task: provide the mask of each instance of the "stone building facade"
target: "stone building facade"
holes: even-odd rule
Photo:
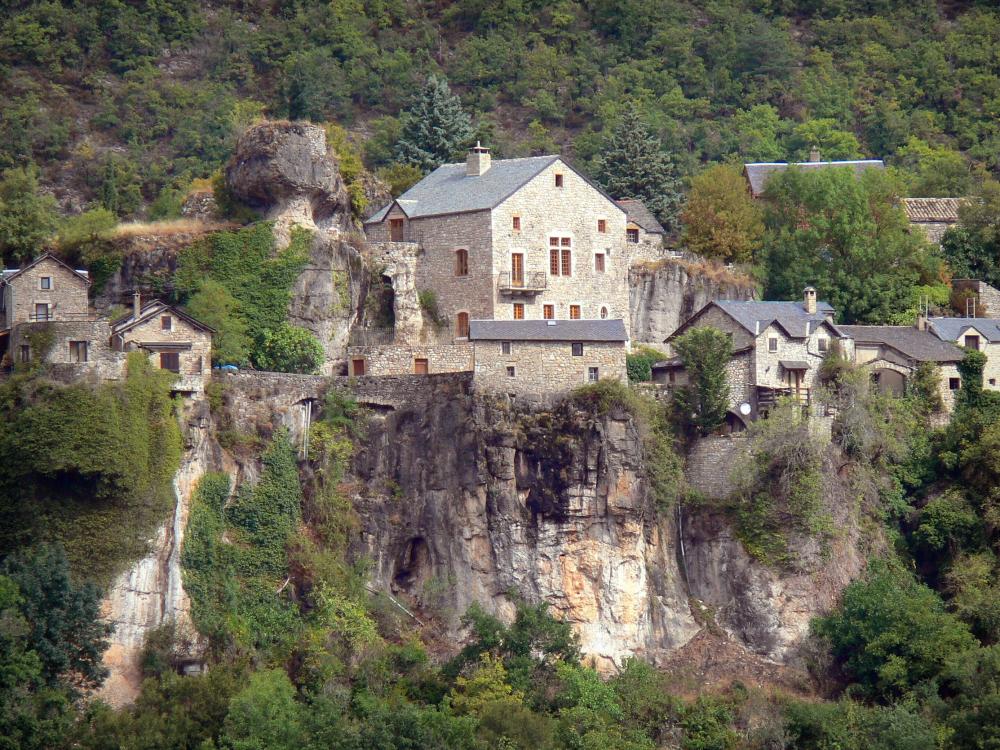
[[[12,330],[10,340],[11,361],[15,368],[42,359],[47,363],[76,371],[80,377],[94,377],[100,380],[118,380],[123,376],[126,362],[124,354],[113,351],[110,345],[110,325],[107,319],[96,320],[33,322],[21,323]]]
[[[0,315],[3,321],[3,328],[7,330],[20,323],[54,321],[81,321],[93,317],[89,308],[88,292],[90,281],[86,271],[75,270],[51,254],[44,254],[20,270],[4,270],[0,279]]]
[[[958,223],[960,209],[965,200],[961,198],[902,198],[901,203],[904,211],[912,228],[922,233],[931,243],[940,244],[945,233],[948,229]]]
[[[1000,316],[1000,290],[981,280],[969,279],[952,279],[952,291],[969,293],[975,300],[975,311],[960,311],[968,314],[972,312],[978,317],[995,317]]]
[[[948,342],[962,349],[975,349],[984,353],[987,359],[983,374],[983,388],[989,390],[1000,390],[1000,318],[955,318],[933,317],[926,320],[926,327],[929,332],[943,342]]]
[[[348,348],[348,376],[382,376],[406,374],[436,374],[452,372],[469,372],[473,371],[474,355],[473,346],[469,343],[441,344],[434,343],[424,344],[415,343],[360,346],[352,346]]]

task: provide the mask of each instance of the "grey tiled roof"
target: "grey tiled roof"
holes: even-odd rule
[[[174,315],[186,321],[194,327],[214,334],[215,329],[210,327],[175,307],[171,306],[160,300],[151,300],[142,305],[137,318],[132,310],[124,316],[111,322],[112,334],[122,333],[164,312]]]
[[[713,303],[729,315],[753,335],[757,335],[773,322],[781,326],[791,337],[803,338],[815,331],[818,325],[827,321],[827,315],[832,315],[833,309],[827,302],[817,302],[817,313],[807,313],[802,301],[738,301],[720,300]],[[837,326],[830,324],[835,332],[841,332]]]
[[[46,252],[39,256],[33,260],[27,265],[20,269],[4,269],[0,274],[0,281],[6,281],[14,279],[25,271],[33,267],[46,259],[50,259],[80,277],[89,284],[90,282],[88,270],[78,269],[74,269],[62,260],[51,253]]]
[[[634,199],[623,199],[615,201],[626,213],[628,221],[635,223],[645,231],[654,234],[666,234],[665,230],[652,213],[640,200]]]
[[[809,362],[798,360],[779,360],[779,364],[786,370],[806,370],[811,369]]]
[[[412,218],[492,209],[551,164],[561,157],[555,155],[526,158],[495,160],[484,174],[477,176],[467,176],[465,162],[443,165],[429,174],[396,199],[406,216]],[[366,223],[378,222],[383,219],[393,204],[389,203],[369,218]]]
[[[928,319],[928,329],[941,339],[945,341],[956,342],[966,328],[973,327],[990,343],[1000,341],[1000,319],[982,318],[960,318],[938,317]]]
[[[787,163],[748,163],[743,166],[750,185],[752,195],[757,198],[764,192],[768,179],[775,173],[784,171],[791,165]],[[794,166],[804,169],[820,169],[830,167],[847,167],[853,169],[856,177],[869,168],[884,169],[884,162],[880,160],[858,160],[807,162],[794,163]]]
[[[921,223],[956,223],[959,219],[959,210],[965,201],[961,198],[902,198],[901,202],[910,222]]]
[[[627,338],[623,320],[619,319],[593,320],[471,320],[469,340],[558,341],[624,342]]]
[[[963,357],[963,352],[958,347],[937,337],[928,331],[921,331],[912,326],[874,326],[846,325],[840,327],[842,331],[854,339],[856,343],[880,344],[890,347],[906,357],[915,361],[946,362],[960,361]]]

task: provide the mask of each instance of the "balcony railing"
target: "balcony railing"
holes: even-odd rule
[[[72,312],[50,311],[47,313],[32,313],[28,315],[28,322],[88,322],[97,320],[97,314],[90,312]]]
[[[758,409],[765,409],[775,406],[782,399],[790,399],[792,402],[807,408],[811,407],[811,389],[807,388],[774,388],[758,387],[757,392],[757,397]]]
[[[498,289],[501,294],[533,294],[545,291],[547,287],[547,275],[542,271],[538,271],[512,278],[511,273],[503,272],[498,275]]]

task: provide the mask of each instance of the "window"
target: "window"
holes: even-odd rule
[[[626,231],[626,236],[627,242],[632,243],[639,243],[639,230],[636,228],[628,228]]]
[[[606,220],[604,219],[599,219],[597,223],[597,229],[598,233],[606,233],[607,229]]]
[[[554,175],[555,183],[555,188],[562,188],[564,183],[563,179],[563,175],[558,173]]]
[[[551,320],[555,318],[554,309],[554,305],[550,304],[544,304],[543,307],[543,318],[547,320]]]
[[[45,321],[49,320],[49,307],[48,303],[35,303],[35,313],[34,317],[35,321]]]
[[[949,378],[949,390],[956,391],[954,390],[959,390],[961,385],[960,378]]]
[[[356,358],[351,360],[351,375],[356,376],[364,376],[365,374],[366,366],[365,359],[361,358]]]
[[[523,303],[513,303],[513,320],[523,320],[525,315],[525,309]]]
[[[561,251],[561,275],[566,276],[571,276],[571,250],[563,248]]]
[[[605,305],[600,308],[600,318],[605,320],[608,316],[608,309]]]
[[[576,320],[581,318],[581,309],[580,305],[569,305],[569,319]]]
[[[22,344],[20,347],[20,362],[25,363],[30,362],[30,346]]]
[[[180,371],[179,353],[175,352],[161,352],[160,357],[160,369],[168,370],[175,373],[179,373]]]
[[[69,349],[70,361],[76,363],[86,363],[88,360],[88,341],[69,341]]]
[[[587,376],[588,382],[595,383],[599,381],[599,367],[588,367]]]
[[[776,353],[778,350],[778,337],[769,337],[768,342],[768,353]]]
[[[966,335],[964,340],[965,340],[964,347],[972,349],[979,350],[980,337],[977,335]]]
[[[516,375],[516,370],[514,366],[507,366],[506,369],[507,376],[510,378],[514,378]]]
[[[459,312],[456,317],[456,337],[461,338],[468,338],[469,334],[469,316],[467,312]]]
[[[991,378],[988,380],[988,384],[991,386],[995,386],[996,384],[996,380],[995,378]]]
[[[559,252],[558,248],[550,248],[550,275],[556,276],[559,275]]]
[[[161,331],[172,331],[172,318],[169,316],[161,316]]]
[[[45,277],[40,277],[40,290],[52,290],[52,277]]]
[[[583,344],[578,342],[579,343],[572,343],[571,348],[572,356],[583,356]]]
[[[510,355],[512,350],[512,345],[510,341],[501,341],[502,355]]]
[[[567,276],[571,275],[571,247],[572,241],[570,237],[549,237],[549,249],[550,275],[562,275]]]
[[[512,217],[512,227],[514,231],[521,231],[521,217],[517,215]]]
[[[414,358],[414,374],[419,375],[425,375],[429,374],[429,363],[427,358]]]
[[[455,276],[467,276],[469,272],[468,255],[468,251],[465,249],[458,249],[455,256],[456,260],[455,267]]]
[[[818,350],[822,353],[828,351],[828,339],[824,338],[818,338]]]
[[[598,253],[594,255],[595,259],[595,272],[600,273],[605,273],[605,253]]]
[[[524,258],[523,253],[512,253],[511,258],[511,282],[512,286],[523,287],[524,283]]]
[[[404,219],[390,219],[389,224],[390,241],[399,242],[403,241],[404,235]]]

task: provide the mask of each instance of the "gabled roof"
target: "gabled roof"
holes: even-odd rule
[[[790,338],[805,338],[823,325],[829,326],[835,335],[843,335],[838,327],[827,320],[827,316],[833,314],[834,310],[828,303],[818,301],[816,313],[807,313],[802,301],[744,301],[718,300],[707,304],[673,333],[669,338],[675,338],[700,317],[710,307],[715,306],[741,326],[752,336],[757,336],[772,324],[778,325]]]
[[[891,348],[908,359],[920,362],[953,362],[960,361],[964,355],[961,349],[952,344],[937,337],[928,331],[922,331],[912,326],[876,326],[846,325],[839,328],[855,340],[856,344],[877,344]]]
[[[382,208],[366,220],[365,224],[381,222],[394,204],[398,206],[409,219],[493,209],[549,166],[562,158],[558,154],[535,157],[495,160],[486,172],[477,176],[466,175],[466,162],[443,165],[429,174],[392,202]],[[577,170],[563,160],[564,164],[614,203],[612,199]]]
[[[89,275],[87,271],[74,269],[62,260],[51,253],[45,253],[34,259],[31,263],[20,269],[4,269],[0,275],[0,283],[8,283],[30,269],[47,259],[53,261],[81,279],[89,285],[90,283]]]
[[[627,340],[623,319],[600,319],[596,320],[470,320],[469,340],[552,341],[601,342],[623,342]]]
[[[664,235],[666,231],[647,207],[640,200],[634,199],[624,199],[615,201],[626,213],[628,221],[636,224],[648,233]]]
[[[750,185],[752,197],[758,197],[765,191],[767,182],[773,174],[784,171],[790,166],[795,166],[802,169],[812,170],[833,167],[842,167],[851,168],[857,178],[865,171],[869,169],[884,169],[885,165],[881,159],[864,160],[828,161],[790,163],[748,163],[744,165],[744,172]]]
[[[959,198],[902,198],[901,203],[909,221],[913,223],[957,223],[959,219],[959,209],[965,203],[965,199]]]
[[[977,318],[937,317],[928,319],[928,329],[940,339],[953,342],[957,340],[967,328],[971,327],[976,329],[988,342],[992,343],[1000,341],[1000,319],[986,318]]]
[[[131,312],[111,323],[112,335],[120,334],[148,321],[163,312],[167,312],[185,321],[194,327],[214,334],[214,329],[201,322],[182,311],[159,300],[152,300],[141,306],[138,318]]]

